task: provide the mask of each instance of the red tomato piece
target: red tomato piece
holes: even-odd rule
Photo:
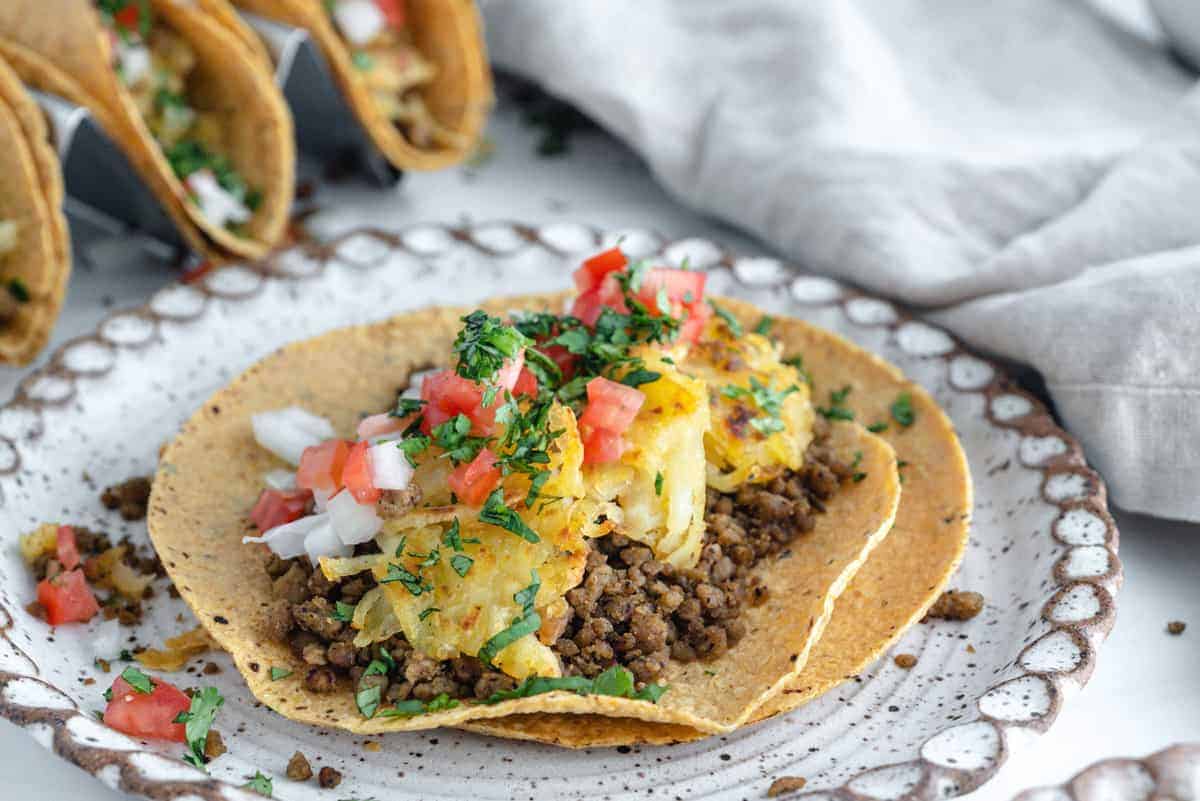
[[[401,29],[405,26],[406,20],[406,10],[404,0],[375,0],[375,3],[387,20],[388,24],[395,29]]]
[[[381,413],[365,417],[358,425],[356,431],[358,439],[365,440],[401,432],[411,423],[411,415],[402,418],[393,416],[387,413]]]
[[[512,390],[512,395],[525,395],[536,396],[538,391],[538,381],[532,372],[527,368],[522,368],[517,380]]]
[[[505,360],[504,364],[496,374],[494,383],[502,389],[512,391],[519,377],[525,362],[524,349],[522,349],[515,358]]]
[[[624,433],[632,423],[645,400],[645,394],[638,389],[601,377],[596,377],[587,383],[588,404],[579,420],[580,425],[603,430],[618,434]]]
[[[262,533],[279,526],[294,521],[304,515],[311,495],[310,490],[287,490],[263,489],[250,514],[251,519]]]
[[[685,342],[694,343],[699,339],[713,313],[711,308],[707,303],[701,302],[687,309],[688,315],[680,329],[680,339]]]
[[[171,684],[152,678],[152,690],[148,693],[138,691],[122,678],[118,677],[111,687],[111,698],[108,702],[103,717],[104,723],[113,729],[135,737],[162,739],[186,743],[185,724],[173,722],[180,714],[189,710],[191,701],[188,696]]]
[[[447,483],[459,500],[472,506],[481,506],[489,495],[499,483],[501,478],[501,471],[496,465],[496,457],[489,449],[483,448],[472,462],[460,465],[448,476]]]
[[[310,490],[319,489],[332,495],[343,486],[342,474],[349,451],[349,443],[339,439],[332,439],[304,450],[296,476],[296,487]]]
[[[461,413],[467,416],[472,422],[471,436],[490,436],[495,430],[495,411],[499,403],[494,403],[485,409],[482,404],[485,387],[471,380],[460,376],[450,370],[444,370],[426,377],[422,383],[421,398],[427,402],[422,430],[427,434],[432,432],[433,427]]]
[[[128,0],[125,6],[118,11],[113,15],[113,19],[117,26],[128,31],[136,31],[140,28],[141,10],[137,0]]]
[[[550,345],[539,348],[544,354],[554,361],[562,373],[564,381],[570,380],[574,375],[577,357],[566,348],[560,345]]]
[[[59,525],[56,534],[56,558],[65,570],[72,570],[79,566],[80,560],[75,533],[72,527],[65,525]]]
[[[580,428],[583,435],[584,453],[583,464],[597,464],[618,461],[628,446],[622,435],[601,429]]]
[[[98,603],[81,570],[74,569],[40,581],[37,586],[37,600],[46,611],[47,621],[52,625],[73,622],[86,622],[99,612]]]
[[[351,447],[345,463],[342,477],[345,488],[349,491],[358,503],[366,505],[375,504],[379,499],[382,492],[373,485],[369,448],[371,444],[365,440],[356,443]]]
[[[664,288],[670,302],[683,308],[691,308],[703,303],[707,275],[703,272],[664,268],[655,268],[648,271],[644,277],[637,297],[645,304],[652,314],[658,311],[656,300],[659,288]]]
[[[576,287],[580,293],[584,293],[598,286],[609,273],[623,269],[628,263],[626,256],[619,248],[613,248],[602,252],[584,261],[579,269],[575,271],[574,276]]]

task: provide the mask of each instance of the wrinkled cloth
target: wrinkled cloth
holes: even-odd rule
[[[1082,440],[1090,462],[1106,477],[1113,502],[1128,509],[1173,518],[1200,519],[1200,87],[1155,41],[1119,25],[1085,0],[749,0],[716,3],[703,0],[484,0],[489,45],[494,62],[573,103],[638,152],[665,187],[685,204],[750,231],[807,269],[846,280],[917,307],[976,348],[1038,369],[1066,427]]]

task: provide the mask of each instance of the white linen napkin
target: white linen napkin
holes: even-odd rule
[[[720,0],[524,0],[517,2],[484,2],[492,60],[572,102],[638,151],[662,183],[684,203],[750,230],[804,266],[918,306],[977,348],[1027,363],[1041,372],[1066,426],[1084,442],[1090,461],[1105,475],[1117,505],[1161,516],[1200,520],[1200,88],[1159,46],[1121,27],[1084,0]]]

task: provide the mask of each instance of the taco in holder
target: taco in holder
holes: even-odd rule
[[[567,745],[676,740],[723,732],[780,710],[772,703],[801,678],[843,591],[886,539],[901,502],[901,476],[893,447],[852,420],[846,396],[877,382],[880,365],[872,357],[797,320],[775,320],[771,331],[753,330],[758,314],[745,303],[704,300],[704,274],[631,264],[615,249],[588,260],[576,275],[581,292],[566,316],[561,295],[508,298],[474,310],[432,309],[295,343],[266,358],[208,401],[163,453],[150,505],[150,536],[182,596],[235,661],[256,697],[290,719],[365,733],[453,725]],[[936,406],[914,387],[909,398],[932,420],[914,439],[950,438],[944,503],[963,502],[961,451]],[[812,396],[814,378],[787,348],[814,343],[847,360],[828,376],[847,382],[826,405]],[[948,546],[918,571],[931,602],[960,555],[966,526],[940,532]],[[892,632],[853,651],[882,649]]]
[[[240,9],[308,31],[317,42],[347,100],[371,140],[388,161],[398,169],[432,170],[461,162],[471,154],[482,133],[492,101],[491,81],[479,13],[471,0],[233,0]]]
[[[70,239],[62,211],[63,191],[61,171],[51,143],[44,116],[15,73],[0,60],[0,184],[0,300],[0,364],[28,364],[44,346],[57,319],[70,273]]]
[[[290,114],[260,51],[251,48],[248,32],[236,27],[233,12],[226,6],[220,16],[212,13],[224,0],[206,0],[201,4],[170,0],[11,0],[0,5],[0,50],[29,86],[58,94],[92,111],[159,199],[187,242],[198,251],[217,258],[261,256],[283,236],[294,191],[295,149]]]

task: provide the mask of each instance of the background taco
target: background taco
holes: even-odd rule
[[[59,312],[70,273],[70,246],[66,222],[61,211],[63,192],[61,173],[41,110],[26,92],[15,72],[0,60],[0,285],[0,363],[24,364],[32,360],[46,343]]]
[[[364,717],[352,691],[317,694],[304,683],[305,665],[281,637],[274,620],[279,601],[266,568],[267,555],[243,550],[247,510],[255,503],[261,476],[278,463],[253,440],[250,415],[294,402],[330,420],[337,430],[352,430],[362,414],[393,405],[397,386],[413,371],[442,359],[465,310],[437,309],[400,316],[384,323],[337,331],[285,348],[261,362],[207,402],[164,453],[154,487],[149,524],[154,544],[180,591],[205,626],[232,655],[257,698],[291,719],[363,732],[432,727],[525,712],[587,713],[681,725],[709,732],[727,731],[746,721],[800,672],[839,595],[870,551],[886,536],[899,499],[899,479],[892,448],[854,423],[834,424],[827,445],[860,472],[832,496],[812,529],[789,544],[787,557],[763,562],[762,578],[773,591],[744,611],[745,633],[735,645],[709,661],[670,661],[661,678],[669,688],[656,703],[619,697],[553,692],[492,703],[467,702],[414,717]],[[555,295],[501,300],[490,305],[492,312],[560,307],[563,297]],[[587,720],[570,716],[564,726]]]
[[[399,169],[435,170],[461,161],[471,153],[481,134],[493,97],[479,13],[471,0],[234,0],[241,9],[308,30],[320,46],[346,98],[373,142],[390,162]]]
[[[201,5],[169,0],[12,0],[0,5],[0,34],[8,49],[22,52],[18,65],[27,84],[53,91],[53,85],[74,87],[70,100],[91,108],[179,225],[183,236],[196,250],[217,257],[262,255],[283,236],[294,189],[295,154],[290,114],[263,60],[225,21],[203,10],[218,6],[222,0],[207,0]]]
[[[901,637],[929,608],[947,586],[965,551],[973,502],[971,477],[964,453],[949,419],[929,394],[911,382],[894,366],[833,334],[797,320],[779,318],[772,327],[772,334],[784,344],[784,354],[801,354],[818,402],[847,386],[853,388],[843,402],[865,426],[888,426],[878,434],[891,443],[900,461],[904,487],[893,527],[837,600],[832,617],[802,670],[785,691],[769,698],[752,716],[756,721],[792,710],[860,673]],[[464,727],[481,733],[540,741],[568,747],[601,747],[633,743],[666,744],[693,740],[705,734],[687,727],[627,719],[571,718],[542,714],[472,722]],[[727,308],[749,327],[760,315],[750,304],[727,299]],[[903,396],[909,400],[896,408],[907,425],[895,419],[892,408]]]

